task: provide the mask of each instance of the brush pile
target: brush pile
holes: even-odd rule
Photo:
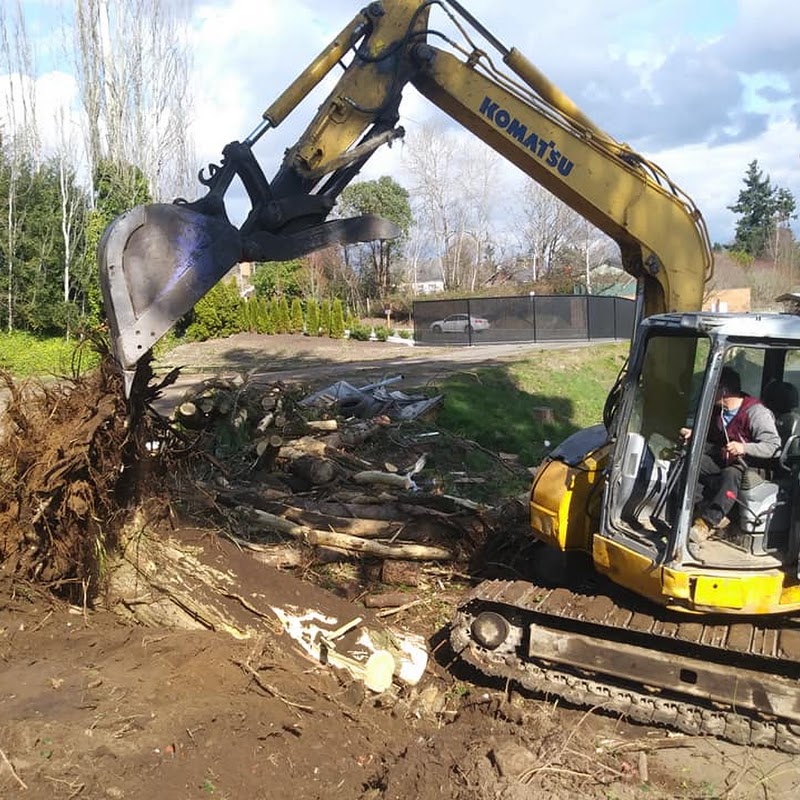
[[[415,584],[421,562],[465,562],[484,543],[490,524],[486,508],[462,498],[443,494],[427,468],[426,437],[381,413],[371,418],[343,417],[336,405],[321,411],[303,402],[303,392],[283,384],[262,385],[217,379],[207,381],[176,407],[173,418],[184,446],[192,452],[191,471],[182,470],[176,484],[185,513],[208,519],[212,514],[227,536],[260,561],[284,568],[301,567],[311,562],[363,559],[382,563],[383,582]]]

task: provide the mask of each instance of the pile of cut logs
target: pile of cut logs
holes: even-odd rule
[[[301,406],[302,394],[292,386],[215,379],[204,384],[174,410],[174,421],[205,455],[206,472],[195,474],[190,500],[193,507],[222,514],[228,535],[257,559],[284,568],[304,566],[313,561],[367,559],[385,584],[417,585],[423,562],[466,562],[485,539],[490,523],[486,508],[465,499],[437,492],[425,474],[425,446],[385,417],[366,420],[341,418]]]

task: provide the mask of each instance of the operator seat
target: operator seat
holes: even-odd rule
[[[768,479],[747,480],[749,471],[745,473],[738,499],[740,504],[740,528],[744,535],[742,545],[755,556],[773,552],[785,544],[790,524],[789,513],[797,487],[795,486],[800,468],[800,416],[798,390],[796,386],[784,381],[773,381],[765,387],[761,398],[764,405],[773,412],[782,445]]]
[[[797,387],[793,384],[783,381],[772,381],[765,388],[762,395],[762,403],[772,411],[775,417],[776,426],[784,448],[792,437],[800,435],[800,412],[798,408],[800,401]]]

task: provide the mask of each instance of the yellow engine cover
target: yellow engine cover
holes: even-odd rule
[[[530,500],[530,515],[533,534],[536,538],[563,551],[581,551],[592,553],[592,535],[598,528],[603,489],[601,471],[608,457],[609,447],[604,447],[587,454],[579,465],[571,466],[562,461],[554,460],[545,462],[537,473],[532,486]]]

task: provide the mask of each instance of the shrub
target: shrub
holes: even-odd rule
[[[331,338],[340,339],[344,337],[344,313],[342,301],[338,298],[333,301],[331,311],[330,334]]]
[[[212,338],[226,337],[243,330],[241,300],[234,282],[220,282],[211,288],[208,293],[195,304],[193,312],[193,319],[186,332],[187,338],[192,341],[202,341]]]
[[[375,334],[378,340],[382,342],[386,342],[390,334],[389,330],[385,325],[380,325],[375,327]]]
[[[371,333],[371,328],[358,322],[354,322],[349,328],[350,332],[350,338],[359,341],[368,341]]]
[[[290,329],[292,333],[302,333],[305,325],[302,304],[299,298],[295,297],[292,301],[291,310]]]
[[[319,306],[316,299],[312,298],[307,301],[306,316],[306,332],[311,336],[315,336],[319,335],[320,321],[319,310]]]

